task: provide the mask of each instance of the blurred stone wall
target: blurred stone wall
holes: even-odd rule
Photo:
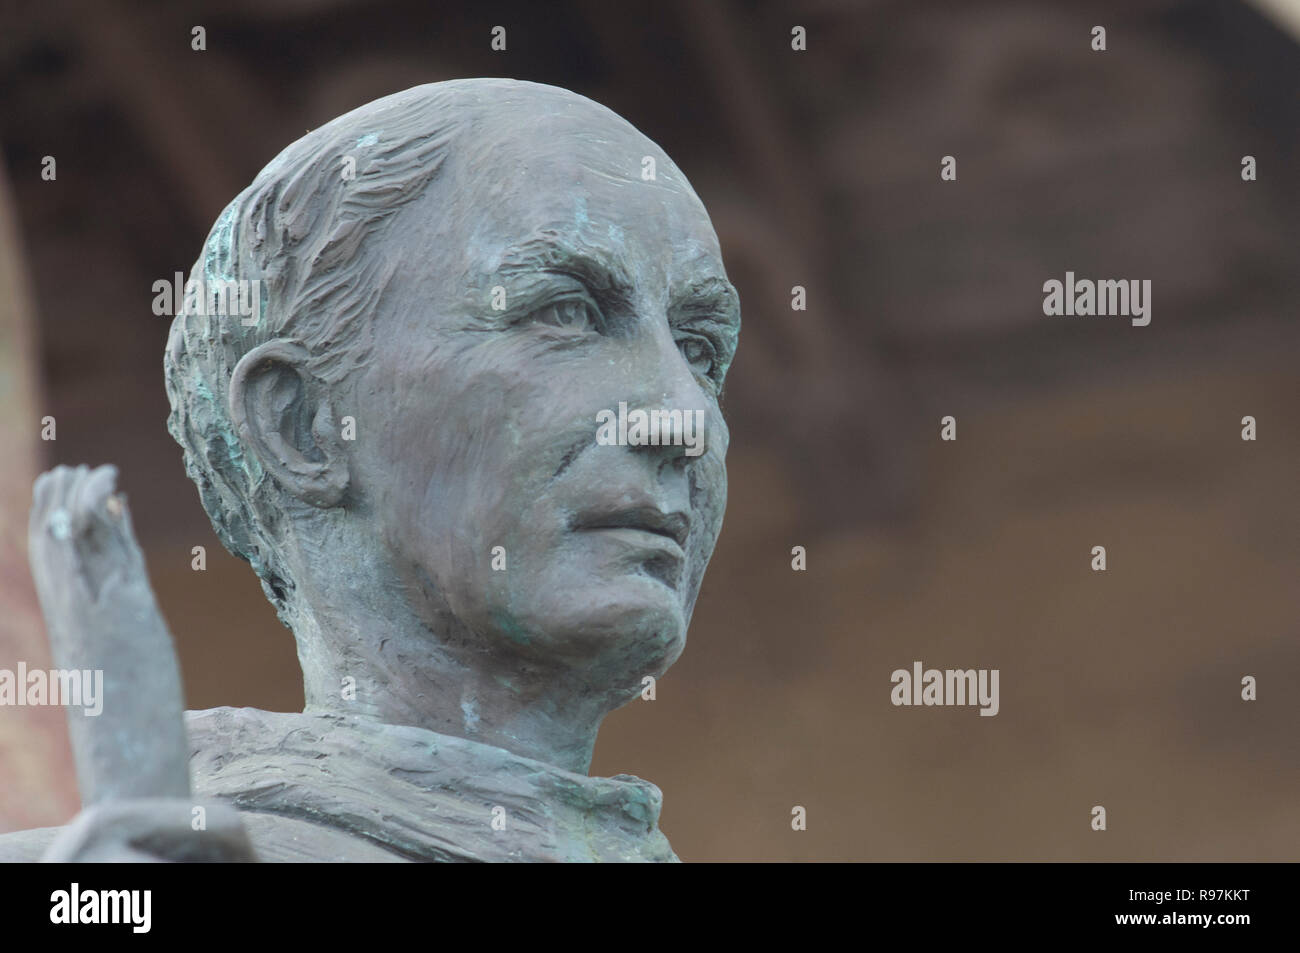
[[[36,350],[33,335],[30,292],[8,181],[0,169],[0,446],[5,449],[0,455],[0,669],[15,671],[20,660],[31,669],[50,668],[50,656],[26,559],[27,509],[40,458],[41,404],[37,397]],[[0,719],[0,791],[0,831],[47,825],[64,819],[77,808],[76,784],[62,709],[23,706],[4,710]]]

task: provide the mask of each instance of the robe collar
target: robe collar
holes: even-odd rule
[[[410,726],[397,726],[349,715],[268,712],[256,709],[227,707],[186,713],[194,794],[231,801],[239,810],[293,817],[349,833],[414,861],[677,861],[658,825],[662,796],[657,786],[633,776],[589,777],[495,747]]]

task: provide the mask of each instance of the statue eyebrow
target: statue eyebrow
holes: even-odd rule
[[[634,286],[630,273],[623,262],[594,254],[569,244],[554,232],[548,231],[510,247],[503,253],[498,271],[503,277],[538,271],[549,271],[567,274],[583,282],[593,293],[614,295],[624,299],[631,298]]]
[[[695,282],[673,297],[670,312],[690,317],[703,314],[727,325],[738,326],[740,322],[739,296],[734,286],[726,279],[718,276],[711,276]]]

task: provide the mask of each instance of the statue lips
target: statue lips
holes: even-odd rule
[[[690,530],[690,519],[682,512],[664,512],[650,502],[631,504],[600,504],[580,514],[571,522],[570,529],[575,532],[595,532],[621,541],[644,550],[650,555],[645,564],[650,574],[673,589],[677,588],[686,556],[685,546]]]

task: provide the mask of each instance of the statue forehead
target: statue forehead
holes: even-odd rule
[[[670,286],[722,272],[720,248],[706,210],[681,172],[663,150],[623,118],[595,102],[561,89],[514,83],[480,99],[450,145],[443,170],[422,195],[399,213],[399,225],[388,233],[389,253],[403,259],[402,272],[425,294],[462,288],[471,293],[509,261],[546,260],[537,243],[555,243],[557,258],[572,251],[606,262],[634,282],[642,278],[647,294],[671,294]]]
[[[667,280],[699,258],[720,261],[717,239],[706,211],[680,170],[651,140],[608,111],[585,110],[580,113],[533,117],[527,124],[510,128],[479,160],[471,154],[459,155],[448,183],[458,201],[472,209],[459,232],[468,270],[492,266],[524,243],[544,233],[566,246],[617,262],[655,281]]]
[[[466,133],[466,148],[455,150],[452,178],[458,201],[468,201],[482,211],[481,221],[510,226],[521,213],[548,217],[553,225],[570,220],[580,228],[600,217],[600,225],[661,225],[707,219],[707,214],[680,170],[654,142],[616,114],[590,101],[572,96],[551,108],[525,109],[514,103],[509,110],[489,113],[490,126]]]

